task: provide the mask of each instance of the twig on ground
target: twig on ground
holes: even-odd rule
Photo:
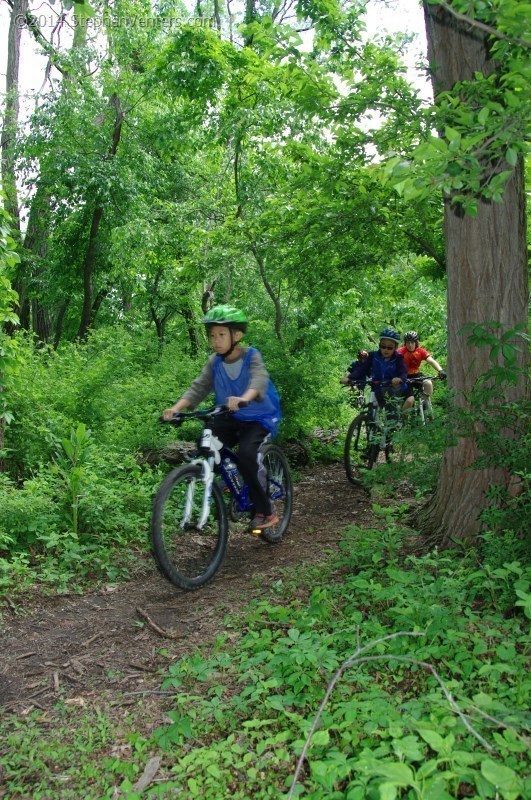
[[[144,689],[146,690],[140,690],[129,692],[124,693],[124,696],[147,695],[167,696],[171,696],[175,697],[178,691],[156,690]]]
[[[160,636],[164,638],[173,639],[180,639],[185,637],[187,635],[184,633],[178,633],[165,630],[155,623],[143,609],[137,608],[136,610],[138,615],[147,622],[148,625]]]
[[[102,634],[101,630],[85,641],[86,642],[81,643],[81,647],[85,647],[92,643],[97,638],[102,635]]]
[[[26,699],[30,700],[33,704],[34,702],[34,698],[46,693],[49,692],[49,686],[47,685],[31,695]]]
[[[132,791],[135,792],[142,793],[154,779],[159,769],[161,761],[161,757],[157,756],[151,758],[147,763],[143,773],[139,780],[132,786]]]
[[[498,726],[511,731],[516,737],[526,744],[527,747],[531,748],[531,738],[527,736],[519,734],[514,727],[507,724],[498,719],[491,716],[477,707],[473,705],[470,708],[489,721],[492,722]]]

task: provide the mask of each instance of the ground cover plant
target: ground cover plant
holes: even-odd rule
[[[218,797],[256,798],[306,797],[315,800],[376,798],[523,798],[528,792],[529,717],[527,707],[530,685],[528,672],[530,572],[517,560],[494,569],[474,553],[461,561],[453,554],[408,555],[415,533],[392,522],[387,510],[384,524],[370,529],[351,528],[344,537],[341,553],[314,567],[288,573],[242,617],[227,617],[225,631],[213,642],[172,664],[163,677],[161,691],[169,692],[166,718],[149,735],[138,719],[145,713],[144,700],[118,725],[103,710],[97,714],[63,706],[54,716],[36,714],[27,724],[3,721],[5,748],[0,767],[10,800],[27,796],[28,786],[39,800],[55,797],[120,798]],[[90,730],[81,749],[72,730]],[[295,783],[296,764],[304,749],[305,758]],[[348,669],[345,665],[360,648],[366,648]],[[326,692],[333,684],[333,690],[316,718]]]

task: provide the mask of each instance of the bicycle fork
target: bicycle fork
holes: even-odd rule
[[[202,467],[203,471],[200,481],[204,487],[200,520],[192,526],[202,531],[206,523],[209,515],[212,492],[212,487],[214,476],[213,465],[209,462],[214,459],[196,459],[190,463],[196,464]],[[186,496],[184,514],[181,523],[183,528],[190,524],[192,514],[194,497],[196,489],[197,479],[193,478],[188,484],[186,491]]]

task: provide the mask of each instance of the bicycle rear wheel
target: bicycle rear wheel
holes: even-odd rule
[[[378,445],[370,444],[369,435],[369,421],[367,413],[362,413],[355,417],[348,429],[345,442],[344,453],[344,462],[347,478],[356,485],[360,485],[362,481],[363,472],[372,467],[378,455]]]
[[[276,543],[280,542],[288,528],[292,512],[293,494],[291,474],[288,462],[283,452],[276,444],[266,444],[263,449],[263,463],[267,476],[267,493],[276,510],[279,520],[277,524],[261,531],[261,537],[269,543]]]
[[[185,590],[193,590],[205,585],[214,575],[221,565],[225,553],[228,537],[228,526],[226,510],[219,487],[214,482],[205,523],[200,527],[204,508],[206,487],[202,477],[203,472],[200,465],[190,465],[171,471],[161,484],[154,501],[151,526],[152,551],[157,564],[164,576],[173,584]]]

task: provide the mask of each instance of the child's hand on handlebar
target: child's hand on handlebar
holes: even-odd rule
[[[402,380],[400,377],[393,377],[391,381],[392,385],[396,387],[401,385],[403,381]]]
[[[231,396],[227,398],[226,404],[228,409],[232,412],[237,411],[241,407],[247,406],[247,402],[242,397],[236,396]]]
[[[165,421],[171,421],[179,412],[173,407],[166,409],[162,412],[161,419]]]

